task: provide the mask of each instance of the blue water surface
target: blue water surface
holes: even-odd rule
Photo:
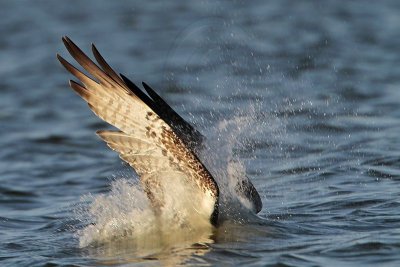
[[[396,1],[163,1],[10,1],[1,2],[0,18],[0,266],[142,266],[177,265],[222,266],[400,266],[400,2]],[[92,114],[85,103],[69,89],[67,82],[70,77],[56,60],[56,52],[69,58],[61,41],[62,35],[68,35],[88,53],[91,42],[95,43],[114,68],[136,82],[147,81],[184,117],[195,124],[206,136],[220,136],[222,144],[229,144],[234,156],[243,164],[261,195],[264,205],[260,215],[264,222],[253,226],[237,225],[216,232],[208,241],[162,251],[139,251],[126,244],[80,248],[78,230],[84,226],[81,217],[77,215],[82,196],[108,194],[114,179],[121,177],[138,179],[93,133],[109,127]],[[231,122],[237,136],[223,130],[224,122]],[[213,158],[219,158],[217,146]]]

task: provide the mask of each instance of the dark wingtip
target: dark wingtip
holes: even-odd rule
[[[147,105],[155,112],[158,113],[158,110],[154,103],[152,99],[143,92],[138,86],[125,76],[121,73],[120,72],[120,76],[124,82],[126,84],[133,94],[134,94],[140,99]]]
[[[69,84],[71,87],[78,86],[82,87],[80,84],[73,80],[69,80]]]
[[[81,50],[69,37],[65,36],[62,39],[63,42],[65,46],[72,56],[74,52],[74,50],[81,52],[83,54],[84,54]]]
[[[57,53],[57,55],[56,53],[57,58],[62,65],[63,66],[68,69],[67,67],[68,63],[61,55]]]
[[[100,54],[94,43],[91,43],[91,46],[93,54],[97,54],[95,53]]]
[[[65,45],[69,45],[67,44],[71,41],[68,36],[64,36],[63,35],[62,40],[64,44]]]
[[[124,75],[125,74],[120,73],[119,74],[121,77],[125,82],[129,82],[132,83],[132,81],[129,81],[131,80]]]
[[[66,61],[61,55],[57,53],[56,56],[58,60],[61,64],[61,65],[65,67],[66,65],[65,61],[66,63]]]
[[[137,94],[137,93],[140,94],[142,93],[143,94],[142,90],[134,83],[131,80],[121,73],[119,73],[120,76],[123,80],[134,93]]]
[[[68,42],[66,38],[68,37],[64,36],[63,35],[62,40],[63,43],[66,47],[68,44]]]
[[[131,80],[121,73],[119,73],[120,76],[123,80],[128,86],[128,87],[133,86],[136,90],[140,90],[140,88],[135,85],[137,84],[134,84]]]
[[[153,99],[156,94],[157,97],[159,101],[162,98],[160,97],[159,96],[159,95],[155,93],[155,92],[149,85],[144,82],[142,82],[142,84],[147,93],[148,93]],[[165,102],[164,100],[163,102]]]
[[[87,91],[83,86],[76,82],[72,80],[69,80],[69,84],[72,89],[79,95],[83,98],[86,99],[87,95]]]

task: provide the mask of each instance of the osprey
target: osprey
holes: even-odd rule
[[[67,37],[62,37],[64,44],[71,55],[92,77],[85,74],[76,68],[58,54],[57,58],[65,68],[81,82],[69,81],[71,88],[86,101],[93,112],[99,117],[119,130],[103,130],[97,131],[98,136],[105,141],[110,148],[118,152],[121,159],[128,163],[140,177],[141,184],[148,198],[155,215],[165,217],[165,208],[167,204],[174,209],[186,209],[186,215],[195,216],[195,220],[203,220],[215,226],[218,224],[219,206],[219,189],[218,185],[210,173],[197,156],[204,141],[204,136],[174,111],[150,86],[143,82],[144,91],[138,87],[122,74],[118,75],[103,58],[92,43],[92,51],[98,64],[95,63],[84,53]],[[251,209],[257,214],[262,208],[260,196],[250,181],[246,176],[236,187],[236,191],[251,203]]]

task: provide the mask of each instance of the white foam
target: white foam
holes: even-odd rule
[[[86,201],[89,197],[90,204],[79,212],[77,217],[91,224],[78,232],[79,240],[79,245],[82,247],[89,245],[89,244],[102,243],[127,237],[131,237],[144,235],[148,232],[154,231],[154,224],[155,218],[150,208],[146,195],[137,184],[129,182],[127,179],[119,179],[112,182],[111,192],[94,196],[85,196]]]

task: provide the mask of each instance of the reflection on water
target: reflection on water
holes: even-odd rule
[[[98,245],[91,245],[83,249],[85,256],[95,260],[96,265],[117,265],[129,263],[139,263],[144,261],[161,263],[164,266],[175,266],[186,263],[191,264],[202,264],[206,263],[200,257],[210,252],[214,248],[218,248],[222,243],[224,248],[238,249],[243,244],[252,243],[254,240],[275,237],[282,234],[276,229],[272,228],[272,224],[268,223],[265,219],[259,218],[258,222],[248,223],[240,223],[232,221],[226,221],[217,228],[209,229],[199,229],[187,231],[172,231],[168,233],[153,233],[139,238],[135,237],[127,237],[109,241]]]
[[[181,231],[171,231],[170,233],[150,234],[137,238],[131,237],[107,242],[95,247],[91,246],[84,249],[86,257],[89,257],[95,260],[96,265],[102,265],[106,266],[140,262],[144,260],[158,262],[165,266],[176,266],[184,263],[196,256],[201,256],[207,253],[210,245],[214,241],[210,238],[213,232],[202,229],[203,230]]]

